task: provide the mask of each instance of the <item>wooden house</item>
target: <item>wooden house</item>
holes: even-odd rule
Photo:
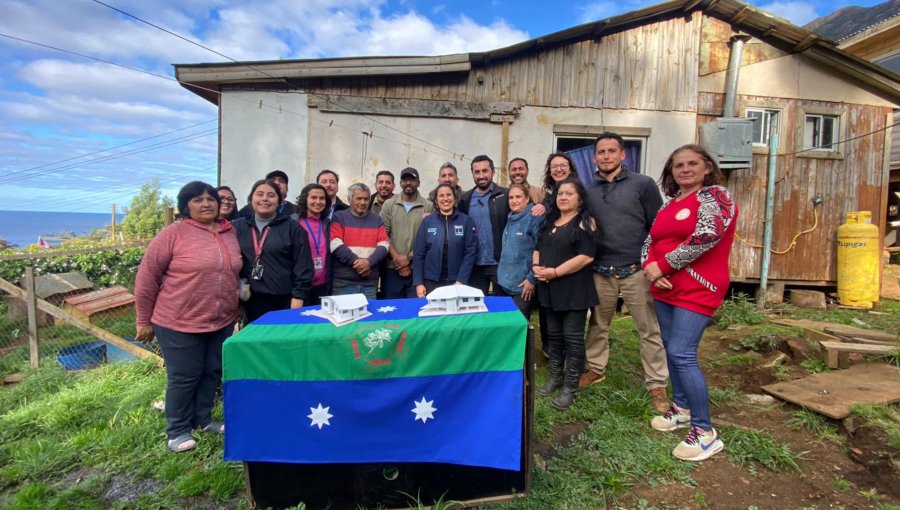
[[[498,180],[504,184],[506,163],[515,156],[530,162],[530,183],[540,183],[546,156],[554,150],[574,151],[591,145],[596,134],[609,129],[625,136],[631,169],[657,178],[673,148],[699,140],[702,126],[723,116],[754,117],[753,150],[746,168],[731,170],[729,182],[741,209],[731,271],[735,280],[752,282],[759,279],[766,183],[768,126],[774,126],[779,137],[775,183],[774,242],[769,280],[812,285],[835,282],[835,234],[847,211],[871,210],[874,224],[882,225],[887,205],[888,149],[892,109],[900,103],[900,77],[840,49],[832,42],[737,0],[676,0],[572,28],[488,52],[422,57],[370,57],[176,65],[176,75],[186,88],[220,107],[219,178],[243,197],[253,181],[276,167],[290,174],[293,193],[325,167],[340,173],[342,188],[354,182],[373,183],[376,171],[418,167],[424,192],[435,186],[439,165],[449,160],[458,166],[464,189],[473,186],[467,169],[473,156],[488,153],[500,170]],[[727,76],[728,62],[735,53],[738,73]],[[724,112],[726,101],[735,111]]]

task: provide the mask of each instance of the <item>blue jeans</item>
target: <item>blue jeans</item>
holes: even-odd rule
[[[332,295],[363,294],[369,300],[376,300],[376,285],[368,285],[352,284],[339,282],[335,282],[333,285]]]
[[[184,433],[190,433],[192,429],[204,427],[210,424],[212,420],[211,411],[213,407],[216,389],[221,382],[222,370],[222,344],[233,332],[234,324],[218,330],[205,333],[184,333],[156,325],[152,326],[164,358],[167,377],[165,400],[166,432],[169,439],[173,439]]]
[[[708,391],[705,379],[697,360],[698,345],[705,329],[710,321],[710,317],[667,303],[654,301],[661,334],[666,352],[669,375],[673,389],[673,400],[678,407],[691,410],[691,426],[707,430],[712,428],[709,412]]]

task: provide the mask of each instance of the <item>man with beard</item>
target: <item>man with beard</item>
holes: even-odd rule
[[[416,168],[406,167],[400,173],[400,181],[401,193],[385,202],[381,209],[381,214],[390,242],[387,269],[382,279],[382,290],[386,299],[410,298],[416,297],[415,288],[412,284],[412,271],[413,247],[417,232],[424,215],[434,211],[433,204],[420,195],[418,191],[420,184],[419,174]]]
[[[511,183],[523,185],[528,191],[529,201],[534,204],[541,204],[545,198],[546,192],[539,186],[535,187],[530,185],[528,182],[529,169],[527,161],[523,158],[517,157],[511,160],[509,164],[509,178]]]
[[[339,177],[337,173],[329,169],[324,169],[317,174],[316,182],[324,187],[331,201],[331,209],[327,214],[327,218],[331,220],[335,212],[348,209],[348,207],[337,195],[339,187]]]
[[[395,188],[394,175],[391,171],[383,170],[376,174],[375,188],[376,192],[372,197],[369,204],[369,210],[375,214],[379,214],[385,202],[389,199],[395,197],[394,190]]]
[[[506,225],[509,209],[507,195],[507,189],[493,183],[494,165],[492,159],[485,155],[478,155],[471,161],[471,169],[475,187],[464,194],[460,200],[458,207],[460,211],[472,218],[476,225],[478,236],[476,260],[469,283],[473,287],[481,289],[487,296],[491,286],[498,295],[503,295],[497,280],[497,268],[500,257],[503,231]]]
[[[590,314],[586,342],[587,371],[581,376],[580,387],[584,388],[603,381],[609,356],[609,327],[616,310],[617,301],[620,294],[635,322],[640,339],[640,351],[645,377],[645,384],[651,396],[654,409],[664,414],[670,407],[666,392],[668,381],[667,359],[657,320],[654,302],[647,279],[641,273],[641,249],[662,203],[661,194],[655,182],[648,176],[630,171],[623,164],[626,157],[624,140],[616,133],[605,132],[599,135],[595,143],[594,157],[597,170],[592,185],[588,190],[587,205],[598,226],[598,249],[594,264],[593,278],[599,301]]]

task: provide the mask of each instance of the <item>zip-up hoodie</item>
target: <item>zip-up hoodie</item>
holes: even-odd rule
[[[138,326],[153,324],[184,333],[203,333],[219,330],[234,322],[238,315],[239,274],[242,263],[237,237],[231,223],[226,220],[217,220],[221,226],[220,232],[211,232],[204,225],[191,219],[187,219],[172,224],[164,229],[150,242],[136,276],[135,293]]]
[[[437,211],[424,218],[418,230],[414,245],[413,273],[412,285],[424,284],[424,280],[440,281],[445,239],[448,247],[447,266],[447,280],[468,284],[475,261],[477,248],[477,230],[473,220],[455,209],[449,218]]]

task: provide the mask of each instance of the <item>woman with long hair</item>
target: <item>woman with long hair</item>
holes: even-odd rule
[[[219,199],[219,217],[227,220],[231,222],[235,220],[238,216],[238,209],[235,195],[232,189],[228,186],[223,185],[215,188]]]
[[[249,324],[270,311],[302,307],[308,298],[313,276],[313,268],[306,232],[300,228],[297,221],[277,212],[284,200],[279,187],[273,180],[259,180],[252,186],[248,201],[253,212],[253,218],[240,218],[234,221],[243,260],[242,277],[247,278],[250,284],[251,296],[245,303],[246,320]]]
[[[136,323],[136,340],[149,341],[155,336],[162,350],[167,375],[165,404],[167,447],[174,452],[188,451],[198,444],[191,433],[195,429],[205,432],[224,433],[224,423],[212,421],[212,410],[216,388],[221,381],[222,361],[222,344],[233,331],[239,311],[238,303],[239,275],[242,263],[236,234],[230,222],[219,217],[220,203],[215,188],[198,180],[185,185],[178,193],[178,208],[183,219],[166,227],[150,242],[137,273],[135,285]]]
[[[723,450],[724,446],[711,423],[706,382],[697,360],[697,350],[703,333],[713,315],[723,301],[729,285],[729,256],[733,242],[738,211],[730,192],[723,186],[725,179],[719,167],[707,151],[695,144],[681,146],[672,153],[665,164],[660,182],[663,191],[669,200],[658,213],[643,248],[643,272],[650,282],[673,389],[673,404],[669,411],[652,419],[651,425],[655,430],[666,431],[689,428],[687,436],[672,452],[676,458],[691,461],[704,460]]]
[[[598,304],[597,295],[594,289],[591,264],[596,253],[595,224],[586,207],[586,192],[579,180],[570,178],[558,183],[552,207],[546,215],[532,260],[532,270],[538,282],[538,294],[541,305],[546,311],[550,372],[548,380],[539,390],[539,395],[548,396],[562,388],[551,404],[558,409],[566,409],[574,403],[585,358],[584,329],[588,309]]]
[[[320,305],[321,297],[330,295],[332,270],[331,253],[329,246],[330,234],[330,224],[327,214],[331,207],[331,200],[323,186],[314,182],[304,187],[297,199],[296,206],[296,212],[298,224],[307,234],[312,258],[313,270],[312,286],[305,306]]]

